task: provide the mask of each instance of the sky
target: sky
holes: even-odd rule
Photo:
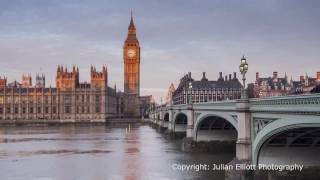
[[[276,70],[281,77],[285,72],[296,81],[300,74],[314,76],[320,69],[319,59],[320,55],[320,1],[314,0],[267,0],[263,1],[249,0],[146,0],[122,0],[47,0],[0,0],[0,77],[6,76],[9,82],[15,80],[20,81],[22,73],[31,73],[34,81],[36,73],[44,73],[46,77],[46,85],[55,86],[56,65],[61,64],[71,69],[73,65],[78,65],[80,70],[80,81],[90,81],[90,66],[94,65],[100,70],[103,64],[107,65],[109,74],[108,83],[112,87],[116,84],[118,89],[123,90],[123,44],[126,37],[132,9],[138,37],[141,48],[141,95],[152,94],[159,103],[161,97],[165,98],[170,82],[177,86],[181,77],[191,70],[193,79],[201,79],[202,72],[206,72],[208,80],[216,80],[220,71],[226,74],[237,72],[241,57],[245,55],[249,64],[249,70],[247,76],[248,82],[254,82],[256,72],[260,72],[260,76],[269,77]]]

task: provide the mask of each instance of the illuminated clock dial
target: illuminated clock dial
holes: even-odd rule
[[[137,52],[133,49],[129,49],[127,52],[128,57],[131,58],[135,57],[136,53]]]

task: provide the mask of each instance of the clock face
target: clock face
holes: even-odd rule
[[[128,57],[131,58],[135,57],[136,53],[137,52],[133,49],[129,49],[127,52]]]

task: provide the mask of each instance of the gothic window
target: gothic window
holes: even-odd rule
[[[100,110],[100,106],[96,106],[95,108],[95,112],[98,113],[100,113],[101,109]]]
[[[3,109],[4,108],[0,107],[0,114],[3,114]]]
[[[37,109],[37,113],[41,113],[41,107],[38,107]]]
[[[25,114],[26,112],[26,108],[24,106],[22,109],[22,113]]]
[[[47,104],[49,102],[48,98],[49,100],[48,96],[45,96],[44,98],[44,102]]]
[[[47,107],[45,107],[45,113],[49,113],[49,108]]]
[[[30,113],[33,113],[33,107],[30,107]]]
[[[37,99],[37,103],[40,104],[41,102],[41,97],[38,97]]]
[[[27,97],[26,96],[22,96],[21,99],[22,103],[26,103],[27,99]]]
[[[96,98],[96,103],[99,103],[100,101],[100,95],[96,95],[95,100]]]
[[[9,113],[7,114],[11,113],[11,108],[9,107],[6,108],[6,113]]]
[[[71,96],[70,95],[66,95],[65,97],[64,95],[64,100],[66,104],[70,104],[71,102]]]
[[[14,109],[14,113],[17,114],[19,113],[18,108],[16,106]]]
[[[14,103],[17,103],[15,104],[19,103],[19,97],[15,97],[14,99]]]
[[[65,106],[65,113],[68,113],[66,114],[71,113],[71,107],[69,106]]]
[[[56,113],[56,107],[54,107],[56,106],[52,107],[52,113]]]

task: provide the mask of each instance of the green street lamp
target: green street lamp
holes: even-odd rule
[[[189,88],[188,86],[189,94],[189,104],[192,104],[192,82],[189,82]]]
[[[239,67],[240,71],[241,75],[242,73],[243,79],[242,77],[243,83],[243,89],[245,89],[245,83],[246,79],[245,74],[247,73],[248,69],[248,64],[246,58],[243,56],[241,59],[241,63]]]

